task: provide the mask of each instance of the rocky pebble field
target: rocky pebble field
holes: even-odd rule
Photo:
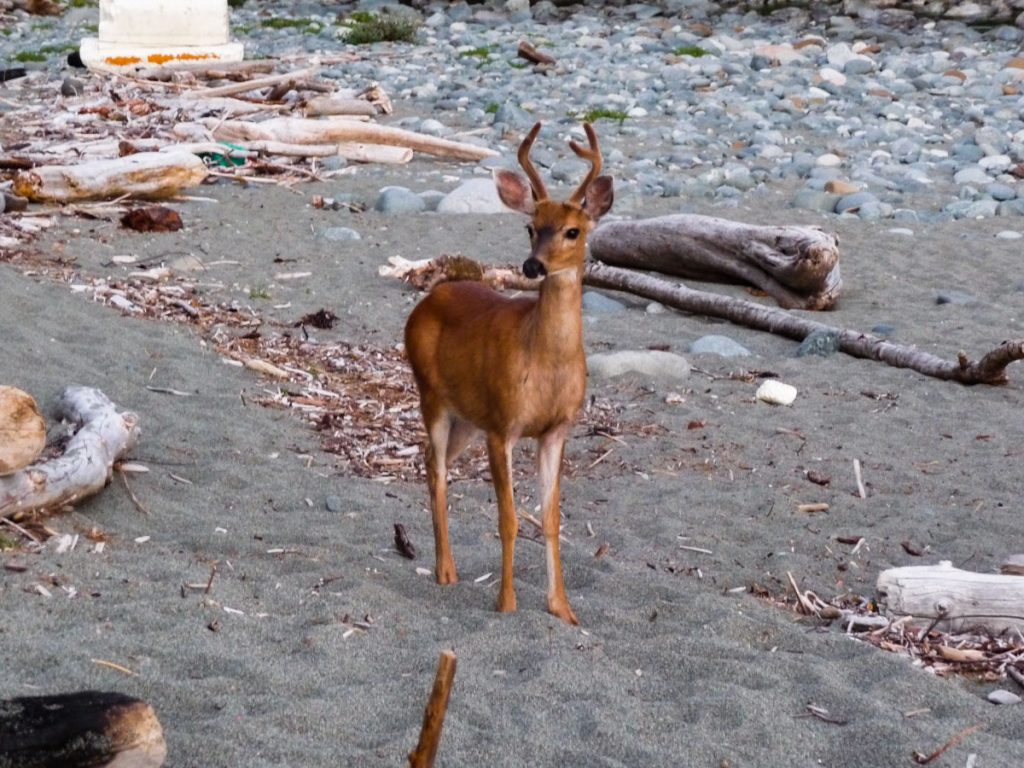
[[[415,8],[365,0],[357,3],[269,2],[248,1],[231,8],[232,29],[250,57],[322,57],[324,75],[354,85],[377,80],[390,92],[397,108],[393,123],[429,134],[454,135],[500,149],[505,154],[476,168],[482,177],[490,164],[513,164],[516,141],[536,120],[544,120],[546,134],[535,151],[536,162],[557,182],[573,183],[583,164],[563,151],[565,135],[582,136],[581,121],[594,120],[619,187],[619,213],[650,197],[717,203],[726,208],[770,190],[784,193],[792,206],[834,215],[908,223],[1007,216],[1006,238],[1018,236],[1011,221],[1024,214],[1024,77],[1023,30],[1014,24],[971,25],[961,20],[926,18],[865,3],[816,3],[766,14],[692,0],[639,3],[591,3],[562,6],[547,2],[424,3]],[[0,40],[0,63],[48,69],[73,90],[75,73],[64,60],[83,36],[97,33],[98,8],[77,2],[62,15],[48,18],[9,13]],[[348,40],[352,19],[367,14],[406,14],[417,26],[413,41],[357,45]],[[428,190],[389,186],[375,202],[379,210],[401,213],[435,209],[444,195]],[[448,209],[482,211],[500,205],[486,182],[466,189]],[[521,39],[555,59],[554,64],[534,65],[516,55]],[[13,102],[0,98],[0,118]]]

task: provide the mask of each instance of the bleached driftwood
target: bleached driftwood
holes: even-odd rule
[[[603,224],[591,234],[589,242],[593,258],[607,264],[705,281],[747,284],[765,291],[783,307],[816,310],[830,309],[838,299],[842,287],[837,237],[816,227],[800,226],[754,226],[710,216],[682,214],[632,221],[616,221]]]
[[[319,71],[319,64],[307,68],[288,73],[247,80],[227,85],[190,91],[183,94],[183,98],[197,100],[235,95],[267,87],[271,87],[290,82],[298,83],[316,76]]]
[[[336,147],[336,153],[350,161],[364,163],[397,164],[404,164],[410,162],[413,156],[413,151],[408,147],[361,143],[339,143]]]
[[[304,110],[308,117],[339,115],[353,115],[374,116],[378,114],[378,109],[369,101],[357,98],[333,95],[325,95],[310,99],[306,102]]]
[[[159,768],[166,758],[166,745],[161,726],[152,707],[148,703],[120,693],[86,691],[77,693],[13,698],[0,701],[0,763],[7,768],[38,768],[42,766],[60,766],[64,768]]]
[[[448,140],[397,128],[361,122],[346,118],[307,119],[301,118],[279,117],[257,123],[253,122],[211,119],[201,121],[212,133],[217,140],[238,143],[248,141],[280,141],[294,144],[361,143],[398,146],[441,157],[475,161],[498,155],[496,151],[476,145]]]
[[[7,475],[31,464],[40,454],[45,446],[46,436],[45,422],[39,411],[34,398],[22,390],[8,386],[0,386],[0,476]]]
[[[61,393],[56,414],[80,426],[70,439],[62,455],[51,460],[31,465],[10,475],[0,478],[0,517],[18,518],[30,512],[55,509],[96,493],[105,486],[111,477],[114,463],[135,446],[139,436],[138,416],[131,412],[118,412],[114,404],[98,389],[80,386],[69,386]]]
[[[134,76],[143,79],[168,82],[183,76],[190,76],[195,78],[226,79],[234,80],[247,78],[255,74],[270,74],[279,62],[273,59],[212,63],[207,61],[189,62],[173,61],[161,66],[142,66],[131,71]]]
[[[92,199],[107,199],[127,195],[135,197],[156,198],[168,197],[178,193],[181,189],[198,185],[207,177],[207,168],[200,158],[188,152],[144,152],[110,160],[100,160],[69,166],[40,166],[17,174],[12,188],[16,194],[35,202],[69,202]]]
[[[1012,630],[1024,631],[1024,577],[1015,575],[987,574],[965,571],[953,567],[950,561],[942,561],[937,565],[904,567],[885,570],[879,574],[876,586],[880,607],[887,616],[894,617],[910,615],[925,621],[937,621],[936,627],[942,631],[959,632],[979,628],[995,633]]]

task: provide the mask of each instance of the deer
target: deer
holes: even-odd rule
[[[532,249],[521,269],[527,278],[542,278],[536,297],[508,297],[477,281],[439,283],[410,313],[404,330],[405,349],[420,396],[420,409],[427,437],[425,459],[435,545],[435,580],[442,585],[458,582],[448,534],[447,469],[477,435],[484,433],[498,510],[501,551],[501,575],[496,607],[499,612],[516,611],[513,564],[518,522],[514,504],[511,455],[519,438],[536,438],[541,525],[546,551],[547,611],[570,625],[579,624],[566,596],[560,557],[560,483],[565,444],[585,396],[587,373],[582,331],[582,287],[587,235],[613,203],[613,179],[602,175],[602,157],[593,125],[583,124],[590,148],[569,141],[572,151],[591,165],[588,173],[574,193],[562,203],[551,199],[529,153],[542,125],[537,122],[522,141],[516,156],[527,178],[509,168],[496,171],[494,178],[499,197],[508,208],[531,217],[527,228]]]

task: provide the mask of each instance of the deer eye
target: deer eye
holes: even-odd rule
[[[573,240],[577,239],[580,234],[580,228],[569,228],[565,233],[565,235],[568,239]]]

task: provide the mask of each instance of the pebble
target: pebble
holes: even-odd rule
[[[627,311],[627,306],[623,303],[617,300],[611,298],[602,293],[595,291],[586,291],[583,296],[582,303],[584,313],[592,315],[598,315],[615,314]]]
[[[679,380],[687,378],[690,374],[690,365],[686,359],[673,353],[655,350],[625,350],[616,352],[591,354],[587,358],[588,373],[595,378],[610,378],[629,373],[637,373],[648,377]]]
[[[816,330],[807,336],[799,346],[795,354],[796,357],[815,356],[828,357],[839,351],[840,345],[839,332],[827,330]]]
[[[569,133],[579,140],[579,115],[590,109],[615,109],[625,119],[596,119],[608,171],[615,176],[617,195],[643,212],[643,196],[700,197],[724,208],[758,204],[757,196],[799,179],[808,185],[794,193],[793,206],[822,213],[914,222],[1024,214],[1013,169],[1024,160],[1024,68],[1021,25],[967,26],[993,2],[932,2],[948,16],[938,22],[859,0],[830,4],[825,12],[810,3],[765,14],[742,13],[734,1],[688,0],[604,4],[491,0],[480,2],[414,2],[422,21],[416,43],[374,45],[372,54],[322,72],[346,85],[377,80],[409,118],[384,120],[437,136],[473,131],[470,138],[504,153],[496,162],[513,166],[518,139],[539,119],[546,124],[534,150],[539,170],[577,179],[578,161],[564,150]],[[319,51],[349,52],[334,14],[307,0],[297,0],[276,10],[284,17],[315,17],[320,28],[300,31],[262,27],[259,3],[246,3],[230,9],[233,35],[246,46],[246,58],[280,58]],[[97,20],[95,7],[81,7],[41,23],[16,11],[0,37],[0,60],[13,61],[20,51],[53,49],[84,36]],[[379,210],[398,215],[432,209],[436,198],[405,191],[378,197]],[[557,64],[538,69],[515,58],[515,46],[522,37],[540,41]],[[66,98],[74,98],[82,85],[64,72],[65,56],[55,52],[43,64]],[[394,0],[360,0],[354,7],[374,11]],[[709,55],[694,57],[675,53],[684,46],[701,46]],[[328,158],[320,166],[337,171],[345,161]],[[842,199],[861,193],[874,196],[855,205]],[[477,49],[489,51],[487,58],[463,55]],[[811,175],[842,168],[842,175]]]
[[[1021,232],[1012,230],[1002,230],[995,235],[996,239],[1011,240],[1021,239],[1024,235]]]
[[[426,203],[422,198],[407,188],[399,186],[390,186],[382,189],[374,206],[375,211],[390,215],[404,215],[417,213],[426,209]]]
[[[325,507],[327,511],[335,513],[341,512],[343,507],[341,499],[337,496],[333,495],[327,495],[325,498]]]
[[[1013,692],[1003,689],[997,689],[990,692],[986,697],[989,702],[999,705],[1013,705],[1021,702],[1021,697]]]
[[[956,289],[942,290],[936,296],[935,303],[941,305],[959,305],[963,306],[975,304],[977,299],[970,294]]]
[[[727,358],[734,357],[750,356],[752,353],[745,347],[729,337],[718,335],[708,335],[699,338],[690,344],[689,352],[695,355],[712,354]]]

